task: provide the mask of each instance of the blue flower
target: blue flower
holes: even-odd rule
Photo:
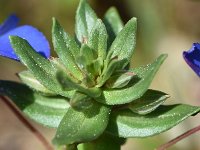
[[[18,26],[19,20],[19,18],[15,15],[11,15],[1,24],[0,25],[0,56],[2,56],[10,58],[15,60],[19,60],[12,47],[9,40],[9,36],[12,35],[18,36],[27,40],[29,43],[35,50],[46,58],[49,58],[50,56],[50,47],[48,42],[44,35],[39,31],[35,28],[29,25]]]
[[[183,52],[183,56],[188,65],[193,69],[196,74],[200,77],[200,44],[198,43],[194,43],[191,49],[187,51],[185,51]]]

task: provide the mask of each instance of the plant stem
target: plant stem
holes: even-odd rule
[[[156,150],[165,150],[171,146],[172,146],[183,139],[191,135],[200,130],[200,125],[198,125],[198,126],[191,129],[182,134],[166,143],[158,147]]]
[[[43,145],[46,149],[47,150],[53,150],[53,148],[50,144],[40,132],[32,125],[31,124],[20,112],[6,97],[2,96],[0,96],[0,97],[4,102],[16,116],[30,131],[34,134]]]

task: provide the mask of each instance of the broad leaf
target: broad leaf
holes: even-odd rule
[[[54,92],[63,96],[70,97],[72,97],[71,96],[73,92],[62,91],[61,87],[60,86],[55,77],[55,69],[50,62],[50,61],[41,56],[40,54],[35,51],[27,41],[19,37],[15,36],[11,36],[10,39],[11,39],[11,43],[16,53],[20,59],[23,64],[27,67],[38,81],[48,89]]]
[[[1,79],[0,84],[0,95],[4,95],[9,97],[28,117],[41,124],[50,127],[57,128],[60,122],[67,111],[69,107],[69,105],[67,100],[68,99],[57,96],[51,97],[46,97],[38,94],[34,92],[28,87],[22,84],[16,82],[8,81],[2,81]]]
[[[102,135],[97,139],[93,141],[86,143],[85,143],[78,145],[78,150],[121,150],[121,145],[123,145],[125,141],[125,139],[116,137],[109,134],[104,133],[103,135]]]
[[[49,90],[40,83],[33,75],[30,71],[23,71],[18,74],[23,83],[24,83],[28,86],[34,90],[35,90],[42,93],[42,94],[49,95],[55,95],[55,93]]]
[[[96,100],[102,103],[109,104],[107,105],[112,105],[123,104],[131,102],[139,98],[146,92],[156,73],[159,70],[160,66],[163,62],[167,56],[167,55],[164,54],[159,57],[152,63],[146,66],[133,69],[133,70],[130,71],[133,72],[137,75],[135,76],[134,76],[131,83],[125,87],[121,89],[106,89],[103,91],[103,95],[101,98],[97,99]],[[125,97],[124,95],[125,93]]]
[[[110,46],[119,32],[123,29],[124,25],[122,21],[116,8],[115,7],[111,7],[106,13],[104,17],[104,20],[103,20],[107,30],[109,36],[107,37],[109,37],[108,40],[108,44],[109,48]]]
[[[67,112],[61,122],[57,130],[56,135],[53,140],[53,143],[57,145],[63,145],[77,143],[84,142],[88,142],[97,138],[102,134],[107,126],[109,117],[110,110],[111,109],[106,106],[98,104],[100,103],[94,102],[93,106],[88,109],[81,111],[77,111],[72,108],[69,108]]]
[[[166,131],[175,126],[187,118],[200,112],[200,107],[187,105],[183,105],[179,104],[181,105],[175,105],[161,106],[157,109],[151,113],[146,115],[141,115],[134,113],[127,109],[125,110],[121,110],[113,112],[110,118],[111,118],[107,129],[108,132],[116,136],[127,138],[134,137],[146,137],[155,135],[160,133]]]
[[[106,57],[107,49],[107,39],[108,37],[106,29],[103,23],[100,19],[98,19],[90,34],[90,36],[88,41],[88,45],[93,49],[98,52],[98,57],[102,59],[103,61]]]
[[[114,41],[113,42],[111,46],[108,54],[108,58],[106,59],[111,59],[115,57],[116,57],[120,60],[126,59],[127,61],[128,62],[121,67],[125,67],[129,62],[133,54],[133,52],[136,46],[136,37],[137,23],[136,18],[132,18],[118,34]]]
[[[143,115],[147,114],[153,111],[162,104],[164,103],[167,98],[169,98],[169,94],[168,96],[167,94],[160,91],[152,90],[147,90],[147,92],[140,98],[134,101],[129,104],[129,110],[130,108],[133,112]]]
[[[75,17],[76,22],[75,27],[75,32],[78,40],[82,43],[86,40],[87,41],[89,34],[91,31],[96,22],[97,18],[97,17],[94,11],[93,10],[86,1],[87,0],[81,0],[78,7],[76,14],[76,19]]]
[[[80,69],[77,65],[75,61],[75,60],[79,53],[79,47],[73,38],[68,35],[61,26],[54,18],[53,20],[52,37],[54,48],[55,50],[62,62],[65,66],[67,70],[73,74],[76,78],[80,80],[83,78]]]

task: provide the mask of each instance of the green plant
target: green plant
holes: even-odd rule
[[[149,64],[141,67],[130,69],[129,64],[136,45],[136,37],[137,21],[134,17],[124,25],[123,24],[117,11],[114,7],[110,8],[106,13],[103,20],[97,18],[95,13],[85,0],[81,0],[76,15],[75,38],[66,33],[56,19],[53,19],[52,39],[55,50],[59,57],[47,59],[37,53],[25,39],[15,36],[10,37],[11,43],[20,61],[29,69],[18,74],[24,84],[11,81],[0,80],[0,94],[8,96],[28,117],[43,125],[58,129],[52,143],[57,146],[67,145],[67,149],[92,150],[118,150],[122,144],[124,144],[127,138],[135,138],[152,136],[168,130],[190,116],[196,114],[200,111],[200,107],[182,104],[170,105],[162,105],[169,96],[168,94],[156,90],[148,89],[156,73],[167,56],[166,54],[160,55],[156,60]]]

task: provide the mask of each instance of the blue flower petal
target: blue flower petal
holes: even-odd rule
[[[19,23],[19,18],[14,14],[10,15],[0,26],[0,36],[13,29],[17,27]]]
[[[3,56],[7,57],[12,59],[19,60],[15,53],[14,52],[13,48],[12,48],[9,40],[9,36],[13,35],[18,36],[27,40],[32,47],[38,52],[46,58],[49,58],[50,56],[50,47],[48,42],[44,35],[39,31],[35,28],[31,26],[25,25],[26,26],[21,26],[14,29],[8,32],[2,36],[0,36],[0,55]]]
[[[200,44],[198,43],[194,43],[192,47],[189,51],[185,51],[183,52],[183,56],[188,65],[193,69],[196,74],[200,77]]]

